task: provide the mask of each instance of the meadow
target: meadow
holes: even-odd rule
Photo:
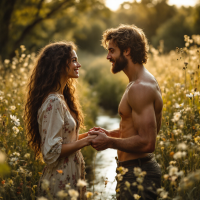
[[[156,78],[160,86],[164,105],[161,130],[157,138],[155,154],[156,159],[160,166],[162,171],[162,188],[158,189],[159,199],[188,200],[196,200],[200,199],[200,161],[199,155],[200,149],[200,120],[199,116],[200,112],[200,39],[200,35],[193,35],[192,37],[184,36],[185,47],[176,49],[168,54],[163,54],[162,44],[158,50],[150,46],[149,60],[145,66]],[[21,45],[20,49],[16,51],[16,57],[11,60],[5,60],[0,65],[0,132],[0,199],[10,200],[13,199],[21,199],[31,200],[35,199],[36,195],[37,184],[43,168],[45,164],[42,160],[34,160],[34,154],[27,144],[23,119],[23,112],[28,76],[33,66],[33,62],[35,58],[35,53],[27,55],[25,47]],[[105,55],[97,57],[80,52],[79,59],[83,66],[78,86],[77,84],[78,93],[83,110],[86,115],[85,120],[86,130],[95,125],[95,121],[99,110],[99,106],[116,111],[121,96],[128,82],[126,78],[122,73],[115,76],[109,73],[109,64],[106,60]],[[138,175],[137,181],[133,183],[127,183],[125,189],[129,190],[130,184],[133,184],[138,187],[138,194],[133,194],[133,199],[140,199],[143,190],[142,181],[145,174],[138,169],[133,169],[133,173]],[[66,186],[66,190],[58,193],[57,199],[77,199],[78,193]],[[89,147],[82,150],[86,163],[86,167],[90,168],[93,162],[92,158],[96,151]],[[88,191],[87,195],[88,199],[101,199],[101,196],[94,192],[88,176]],[[120,168],[117,178],[122,179],[126,169]],[[86,183],[79,181],[80,188]],[[46,198],[41,197],[37,200],[45,200]],[[46,188],[48,192],[48,182]]]

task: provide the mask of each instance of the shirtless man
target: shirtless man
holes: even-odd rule
[[[160,129],[161,123],[163,102],[162,101],[161,92],[157,82],[153,75],[143,66],[147,60],[147,56],[148,46],[146,37],[142,30],[133,25],[121,25],[115,29],[109,29],[104,32],[102,42],[103,46],[108,50],[107,58],[112,64],[111,70],[114,74],[123,71],[129,79],[129,83],[120,102],[118,111],[121,117],[120,128],[117,130],[108,131],[102,128],[96,127],[90,130],[89,134],[99,135],[92,141],[92,146],[97,150],[104,150],[108,148],[118,149],[118,167],[120,166],[128,169],[122,180],[118,180],[117,189],[119,191],[118,199],[124,200],[127,199],[134,199],[133,195],[138,193],[141,197],[140,199],[151,200],[157,200],[157,195],[156,190],[161,187],[161,171],[152,153],[155,149],[156,137]],[[133,169],[139,169],[135,167],[139,167],[141,170],[146,172],[146,174],[140,174],[141,179],[137,179],[137,172],[133,173]],[[131,184],[128,190],[123,188],[129,187],[125,182],[127,181]]]

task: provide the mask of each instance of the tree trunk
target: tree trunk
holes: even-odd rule
[[[2,56],[2,60],[6,59],[5,58],[6,49],[5,51],[6,47],[7,48],[6,46],[8,42],[9,38],[9,29],[10,21],[14,8],[15,4],[17,0],[8,0],[10,1],[5,0],[1,0],[0,3],[0,25],[1,29],[0,34],[1,34],[0,39],[0,55]]]

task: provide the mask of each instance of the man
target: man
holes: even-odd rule
[[[148,47],[147,40],[143,31],[134,25],[120,25],[117,29],[107,29],[103,34],[102,44],[108,51],[107,59],[112,63],[111,70],[114,74],[123,71],[129,79],[129,82],[121,100],[118,111],[121,117],[120,128],[117,130],[108,131],[101,128],[92,128],[89,133],[98,135],[92,142],[92,146],[97,150],[104,150],[108,148],[118,149],[118,167],[123,167],[128,169],[122,180],[118,180],[117,190],[120,191],[119,198],[121,200],[138,198],[136,194],[141,195],[140,199],[151,200],[157,199],[157,195],[156,190],[161,187],[161,171],[152,153],[155,149],[156,137],[160,129],[161,123],[163,102],[162,101],[161,92],[156,80],[143,65],[147,62],[147,55]],[[147,172],[142,173],[139,170]],[[126,181],[130,182],[130,187],[129,185]],[[133,170],[135,167],[135,173]]]

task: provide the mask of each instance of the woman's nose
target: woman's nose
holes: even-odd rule
[[[81,65],[78,61],[78,66],[80,69]]]

